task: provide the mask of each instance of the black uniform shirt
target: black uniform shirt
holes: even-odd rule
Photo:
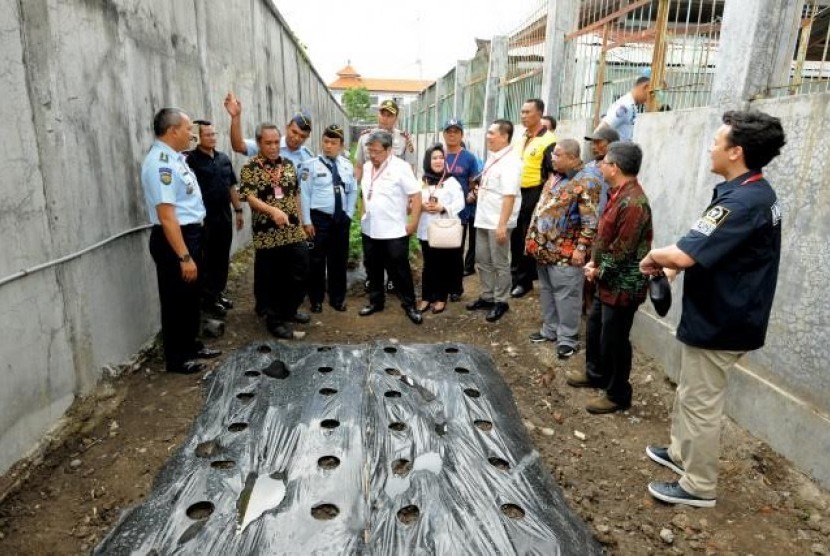
[[[212,213],[218,213],[230,216],[230,187],[236,184],[237,180],[229,157],[220,151],[215,151],[212,157],[197,148],[186,153],[187,162],[197,178],[209,219]]]
[[[745,351],[760,348],[764,343],[777,281],[781,241],[781,213],[775,192],[759,172],[750,172],[730,181],[720,183],[715,188],[712,202],[688,233],[677,243],[678,247],[697,262],[685,272],[681,322],[676,337],[685,344],[703,349]]]

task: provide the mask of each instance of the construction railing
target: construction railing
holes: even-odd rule
[[[828,45],[830,45],[830,2],[826,0],[820,2],[810,1],[804,1],[801,24],[796,44],[793,47],[794,56],[790,76],[788,82],[772,88],[770,93],[775,96],[816,93],[830,90],[830,62],[828,58]]]

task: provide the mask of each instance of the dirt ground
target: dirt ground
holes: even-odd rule
[[[507,315],[497,325],[484,322],[483,314],[465,311],[464,303],[476,297],[479,284],[476,275],[466,278],[464,301],[451,304],[443,315],[427,315],[423,326],[412,325],[391,299],[385,312],[361,319],[356,313],[366,300],[358,290],[348,298],[349,312],[339,313],[327,308],[308,325],[296,327],[309,333],[303,341],[318,343],[359,343],[394,338],[401,342],[460,342],[479,345],[490,352],[510,386],[531,437],[573,509],[587,521],[610,554],[826,554],[830,548],[830,494],[793,469],[788,462],[729,421],[724,428],[718,504],[713,510],[674,507],[653,501],[644,489],[650,479],[672,480],[672,472],[651,462],[643,453],[647,443],[667,441],[673,386],[656,363],[637,353],[633,372],[634,406],[623,414],[591,416],[582,407],[592,392],[565,386],[564,371],[584,364],[584,352],[565,362],[557,361],[552,345],[531,344],[526,337],[539,326],[537,290],[520,300],[514,300]],[[165,375],[161,361],[153,357],[134,371],[100,385],[93,395],[74,404],[65,431],[38,460],[16,466],[0,480],[0,554],[40,555],[88,553],[107,532],[124,509],[141,502],[150,490],[156,474],[187,433],[204,400],[200,376]],[[250,297],[252,274],[245,253],[234,264],[236,271],[229,290],[237,305],[228,315],[226,336],[209,344],[228,352],[269,335],[254,314]]]

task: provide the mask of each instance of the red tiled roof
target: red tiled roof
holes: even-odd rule
[[[343,90],[356,87],[365,87],[368,91],[389,92],[406,92],[417,93],[431,85],[434,81],[420,80],[398,79],[384,79],[364,78],[350,65],[348,65],[337,72],[338,79],[328,85],[329,88],[335,90]]]

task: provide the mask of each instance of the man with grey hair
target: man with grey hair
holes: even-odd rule
[[[525,243],[526,254],[536,259],[540,285],[540,303],[543,323],[541,329],[529,337],[532,342],[558,342],[557,352],[560,359],[565,359],[574,355],[578,348],[578,333],[582,311],[583,273],[582,268],[589,258],[591,247],[597,227],[597,210],[601,188],[600,180],[593,174],[585,171],[580,155],[580,144],[572,139],[565,139],[557,143],[553,151],[554,174],[550,176],[545,184],[532,216]]]
[[[617,142],[609,146],[600,166],[611,191],[611,197],[601,218],[593,245],[590,262],[586,264],[584,271],[586,279],[597,284],[597,295],[593,301],[588,318],[586,348],[586,366],[584,371],[569,371],[565,376],[570,386],[602,388],[605,394],[591,399],[586,406],[588,413],[599,414],[625,410],[631,406],[632,390],[629,380],[632,361],[632,351],[629,335],[637,309],[646,298],[648,279],[639,272],[639,262],[650,250],[653,236],[651,210],[648,199],[637,179],[642,159],[642,151],[637,144]]]
[[[193,359],[215,357],[222,352],[205,348],[197,339],[200,322],[200,290],[197,282],[202,244],[202,223],[206,214],[198,182],[181,153],[189,147],[192,138],[191,121],[187,114],[176,108],[163,108],[155,115],[153,125],[156,139],[142,163],[141,180],[149,219],[153,226],[150,236],[149,248],[156,267],[161,308],[161,331],[167,372],[190,374],[203,370],[204,366]]]
[[[359,311],[360,316],[367,316],[383,310],[385,302],[384,269],[397,288],[407,317],[415,324],[422,324],[422,316],[415,306],[415,295],[409,260],[409,236],[416,230],[421,212],[421,188],[409,164],[392,154],[393,135],[386,130],[375,130],[366,137],[366,152],[369,159],[363,166],[361,185],[363,204],[361,221],[364,262],[369,282],[369,303]],[[407,210],[411,206],[410,219],[407,223]]]

